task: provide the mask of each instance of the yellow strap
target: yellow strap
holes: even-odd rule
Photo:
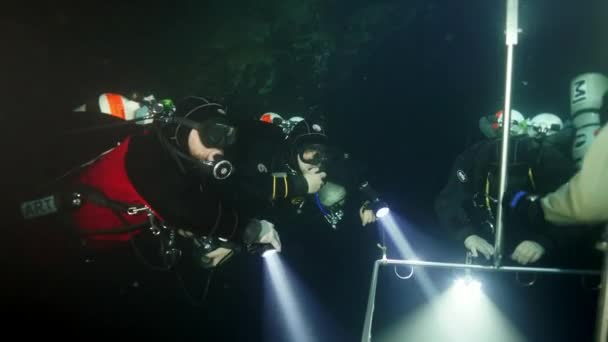
[[[535,184],[533,172],[531,168],[529,168],[528,173],[529,179],[531,183],[532,187],[535,192],[536,189],[536,184]]]
[[[284,198],[287,198],[288,194],[288,186],[287,177],[284,177],[285,191]]]
[[[276,197],[276,178],[277,177],[273,176],[273,184],[272,199],[274,200]]]

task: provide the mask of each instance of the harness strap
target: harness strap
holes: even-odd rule
[[[491,173],[489,171],[486,177],[485,190],[485,203],[486,207],[491,214],[492,214],[491,209],[491,204],[490,202],[491,198],[490,193],[490,189],[491,185],[490,178]],[[533,171],[531,167],[529,167],[528,170],[528,179],[532,188],[533,191],[536,191],[536,185]]]
[[[100,190],[85,184],[78,184],[71,189],[71,204],[77,206],[81,204],[83,200],[86,200],[97,205],[111,209],[118,218],[126,224],[123,228],[99,229],[92,231],[78,230],[80,235],[107,235],[132,232],[140,229],[148,225],[149,222],[145,222],[132,225],[127,223],[121,214],[125,213],[128,215],[135,215],[145,211],[149,216],[154,215],[150,209],[150,208],[145,205],[134,205],[114,200],[109,198]]]
[[[110,209],[126,213],[132,215],[137,212],[133,211],[138,209],[134,209],[133,205],[111,199],[106,196],[103,192],[98,189],[88,185],[84,184],[79,184],[73,187],[73,191],[76,196],[81,196],[85,199],[97,205],[110,208]]]

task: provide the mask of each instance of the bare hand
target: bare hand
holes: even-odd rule
[[[222,247],[218,247],[218,248],[206,254],[205,257],[210,259],[211,261],[211,266],[214,267],[231,257],[233,253],[233,250]]]
[[[361,221],[363,226],[370,224],[376,221],[377,219],[372,209],[367,209],[365,205],[360,208],[359,212]]]
[[[275,230],[274,225],[270,222],[265,220],[261,220],[262,228],[259,236],[257,242],[264,244],[271,244],[279,253],[282,247],[278,232]]]
[[[477,235],[470,235],[465,239],[464,244],[466,248],[470,251],[473,257],[478,257],[478,251],[483,254],[488,261],[490,257],[494,254],[494,247],[490,244],[484,239]]]
[[[527,240],[522,242],[517,246],[512,255],[511,259],[521,264],[525,265],[529,263],[533,263],[539,260],[543,256],[545,251],[544,247],[536,242]]]
[[[328,175],[324,172],[318,172],[319,170],[320,169],[316,168],[310,171],[312,171],[313,172],[303,174],[307,182],[308,186],[308,194],[310,194],[317,193],[324,184],[324,178]]]

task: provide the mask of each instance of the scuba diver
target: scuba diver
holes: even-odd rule
[[[227,151],[236,141],[236,128],[228,117],[223,106],[200,97],[188,97],[176,105],[170,100],[158,101],[150,96],[140,103],[125,102],[125,98],[115,94],[102,94],[98,109],[88,105],[83,115],[95,115],[110,123],[105,127],[139,126],[112,148],[74,169],[42,192],[44,196],[22,202],[21,211],[23,218],[30,220],[46,215],[58,213],[67,219],[87,249],[97,251],[130,244],[137,250],[136,240],[145,235],[160,246],[158,268],[171,269],[182,259],[189,258],[204,269],[220,265],[243,246],[271,244],[277,250],[281,249],[279,237],[273,226],[265,221],[249,220],[221,199],[221,182],[231,176],[233,167]]]
[[[233,201],[240,203],[238,207],[254,217],[263,217],[274,223],[285,210],[299,214],[306,210],[306,203],[312,204],[316,212],[320,212],[326,221],[335,229],[344,216],[344,207],[349,189],[356,189],[355,181],[348,178],[356,174],[355,170],[350,169],[351,164],[347,155],[336,153],[321,125],[297,116],[286,119],[275,113],[264,113],[259,120],[245,120],[238,124],[239,137],[235,147],[235,167],[238,171],[230,181],[233,191],[227,191]],[[362,225],[370,224],[377,219],[367,202],[361,206],[359,213]]]
[[[488,260],[494,253],[493,243],[500,169],[501,140],[500,135],[503,123],[501,110],[494,115],[485,116],[479,119],[479,128],[487,139],[475,144],[459,155],[453,165],[448,182],[436,198],[435,209],[441,225],[476,258],[480,252]],[[572,139],[572,131],[562,130],[563,124],[557,115],[545,113],[539,115],[529,121],[518,111],[512,109],[510,132],[511,146],[509,153],[508,185],[510,189],[529,189],[537,193],[547,193],[554,190],[574,173],[573,161],[563,149]],[[521,223],[514,220],[509,223],[509,229],[505,235],[505,249],[511,251],[511,259],[520,264],[534,263],[558,245],[560,241],[545,229],[530,231],[523,228]]]
[[[511,214],[525,220],[531,228],[546,222],[561,226],[566,226],[578,224],[589,225],[596,225],[608,222],[608,185],[606,176],[608,172],[608,159],[606,153],[608,149],[608,129],[605,124],[588,148],[583,158],[581,169],[570,180],[555,191],[543,196],[521,190],[505,195],[505,203]]]
[[[572,154],[578,166],[578,171],[569,181],[564,183],[560,188],[546,195],[521,189],[517,189],[505,195],[504,205],[510,215],[517,217],[527,223],[531,229],[549,222],[565,230],[564,226],[581,225],[592,228],[608,221],[608,185],[606,176],[608,172],[608,129],[606,125],[608,121],[608,77],[598,73],[585,73],[574,78],[571,83],[571,114],[576,130],[576,137],[572,147]]]

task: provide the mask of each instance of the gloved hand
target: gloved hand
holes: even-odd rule
[[[194,248],[192,252],[192,256],[196,264],[203,268],[211,268],[219,265],[230,258],[234,254],[235,250],[227,246],[219,247],[216,240],[202,237],[203,238],[193,238]],[[183,231],[180,235],[192,237],[191,232]]]
[[[478,251],[483,254],[488,261],[494,253],[494,247],[484,239],[477,235],[470,235],[464,240],[464,244],[466,248],[470,251],[473,257],[478,257]]]
[[[222,247],[220,247],[208,253],[203,257],[208,258],[201,260],[210,266],[208,267],[214,267],[227,260],[234,254],[234,250]]]
[[[274,226],[271,222],[264,220],[251,219],[244,232],[243,237],[243,241],[245,245],[262,244],[269,244],[273,246],[277,251],[281,252],[281,244],[278,232],[275,230]]]
[[[366,204],[365,204],[360,208],[359,212],[361,221],[363,226],[370,224],[376,221],[378,219],[375,215],[373,210],[367,208]]]
[[[303,174],[305,178],[308,185],[308,194],[313,194],[319,191],[324,184],[324,178],[328,175],[324,172],[319,172],[319,168],[314,168],[309,171]]]
[[[521,242],[515,249],[512,255],[511,254],[511,259],[521,264],[525,265],[529,263],[533,263],[537,261],[544,255],[545,251],[544,247],[536,242],[527,240]]]
[[[275,230],[274,225],[270,222],[265,220],[261,220],[260,223],[263,226],[258,236],[258,239],[254,242],[264,244],[271,244],[279,253],[281,250],[281,243],[278,232]]]

